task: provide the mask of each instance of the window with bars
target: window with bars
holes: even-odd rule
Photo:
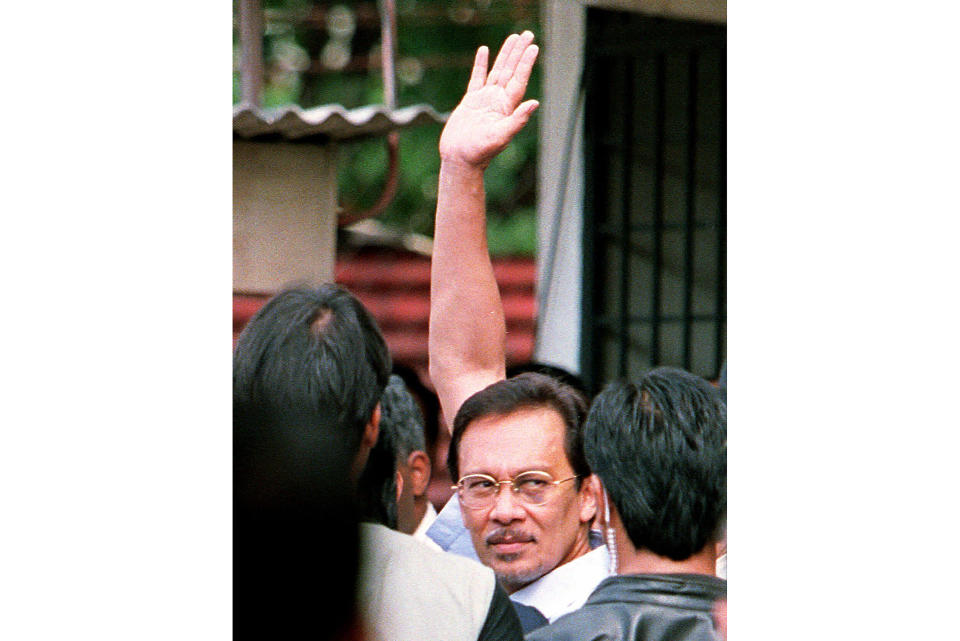
[[[584,231],[584,278],[581,375],[593,392],[612,379],[638,376],[651,367],[665,365],[681,367],[712,380],[718,377],[726,356],[726,98],[725,25],[674,20],[590,8],[588,12],[584,76],[586,180]]]

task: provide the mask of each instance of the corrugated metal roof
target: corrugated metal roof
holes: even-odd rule
[[[240,104],[233,107],[233,129],[235,137],[246,139],[271,139],[310,142],[347,139],[368,136],[382,135],[396,129],[445,122],[447,115],[436,112],[430,105],[417,105],[391,110],[382,105],[371,105],[348,110],[339,104],[327,105],[306,109],[293,105],[275,109],[262,109]]]

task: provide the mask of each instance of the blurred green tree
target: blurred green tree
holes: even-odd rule
[[[384,102],[380,62],[380,14],[376,1],[263,0],[265,23],[263,46],[265,65],[263,107],[297,104],[305,108],[334,103],[350,108]],[[539,33],[539,5],[538,1],[474,0],[396,0],[397,21],[396,66],[396,105],[429,104],[442,113],[453,109],[463,94],[476,48],[486,43],[494,54],[506,35],[526,29]],[[492,254],[533,255],[536,244],[535,200],[536,182],[537,122],[531,122],[487,170],[488,232]],[[424,126],[400,131],[400,181],[395,199],[378,220],[404,231],[432,236],[439,161],[437,150],[440,126]],[[341,148],[339,187],[342,200],[360,209],[376,200],[386,176],[387,156],[383,140],[375,139],[348,143]],[[234,104],[240,100],[238,2],[234,1]],[[540,96],[540,71],[535,68],[527,95]]]

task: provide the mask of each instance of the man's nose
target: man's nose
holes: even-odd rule
[[[510,483],[504,483],[498,488],[498,492],[494,498],[494,504],[490,514],[490,519],[504,524],[524,518],[526,514],[518,495],[514,492]]]

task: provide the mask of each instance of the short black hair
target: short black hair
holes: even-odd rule
[[[422,412],[400,376],[392,374],[381,399],[381,412],[378,441],[372,449],[358,484],[363,519],[384,525],[393,529],[397,529],[396,471],[401,461],[405,461],[411,452],[425,449]]]
[[[261,637],[266,633],[287,637],[315,636],[340,639],[356,621],[356,587],[360,548],[355,488],[349,476],[362,436],[386,385],[390,369],[390,354],[373,318],[356,298],[340,286],[327,284],[315,289],[299,288],[284,291],[272,298],[253,316],[237,341],[233,359],[234,627],[239,638]],[[332,597],[324,585],[338,585]]]
[[[586,385],[579,375],[573,373],[561,367],[540,361],[531,360],[525,362],[517,363],[507,366],[506,371],[506,377],[510,378],[526,372],[534,372],[547,375],[559,381],[576,389],[587,397],[588,394]]]
[[[296,411],[302,420],[314,419],[316,424],[338,430],[348,450],[355,453],[358,449],[365,426],[369,421],[387,383],[391,365],[389,351],[375,320],[355,297],[339,285],[325,284],[317,288],[294,288],[279,293],[266,303],[251,319],[239,338],[234,352],[233,398],[235,418],[256,411],[264,421],[272,422],[272,416]]]
[[[408,389],[404,379],[392,373],[381,400],[381,432],[385,429],[393,435],[394,443],[394,450],[398,459],[405,459],[413,451],[425,451],[426,447],[424,434],[423,415],[416,401]]]
[[[565,454],[574,472],[579,477],[576,482],[578,490],[583,479],[591,474],[583,448],[583,426],[588,404],[584,395],[576,389],[545,374],[527,372],[492,384],[470,396],[459,409],[455,418],[448,453],[447,464],[453,481],[459,480],[459,444],[465,431],[473,421],[489,416],[506,415],[521,409],[544,407],[556,411],[562,418],[565,426],[564,441]]]
[[[416,369],[408,365],[395,361],[391,372],[404,380],[407,390],[411,393],[423,413],[423,429],[426,443],[423,451],[433,451],[440,434],[440,409],[438,397],[434,391],[425,385]]]
[[[616,382],[609,385],[594,399],[584,430],[584,446],[587,460],[604,485],[621,518],[630,540],[637,549],[643,548],[676,561],[686,560],[716,538],[726,511],[726,407],[715,388],[702,378],[675,368],[662,367],[650,371],[637,382]]]

